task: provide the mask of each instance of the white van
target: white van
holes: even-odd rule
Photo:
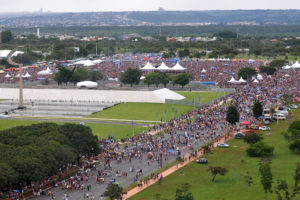
[[[285,120],[286,118],[286,116],[280,113],[275,113],[274,115],[273,113],[273,118],[277,120],[282,120],[280,119]]]

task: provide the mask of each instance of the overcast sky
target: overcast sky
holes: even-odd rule
[[[222,10],[235,9],[300,9],[300,0],[0,0],[0,12],[38,11],[42,7],[44,11],[61,12],[71,12],[94,11],[134,11],[157,10],[160,6],[166,10],[217,10],[224,9]]]

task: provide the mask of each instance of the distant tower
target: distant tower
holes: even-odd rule
[[[40,38],[40,31],[38,27],[37,30],[37,37]]]

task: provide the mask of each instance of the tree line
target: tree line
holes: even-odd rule
[[[58,125],[54,123],[41,123],[28,126],[20,126],[2,131],[0,131],[0,189],[3,193],[10,186],[14,185],[19,186],[31,184],[33,182],[41,180],[49,176],[55,175],[59,169],[64,169],[68,164],[75,163],[82,156],[90,157],[92,155],[100,153],[97,136],[94,136],[90,128],[79,124],[70,124]]]

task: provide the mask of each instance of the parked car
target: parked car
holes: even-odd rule
[[[222,148],[229,148],[229,145],[225,143],[219,143],[218,142],[217,147]]]
[[[298,107],[297,105],[293,104],[292,105],[291,103],[290,108],[295,109],[299,108]]]
[[[280,113],[275,113],[273,116],[273,118],[277,120],[282,120],[280,119],[285,120],[286,118],[286,116]]]
[[[244,137],[246,135],[243,133],[239,132],[235,134],[235,139],[240,139]]]
[[[259,130],[268,131],[266,130],[271,130],[269,127],[265,126],[261,126],[260,125]]]
[[[270,120],[264,120],[264,125],[269,125],[270,124]]]
[[[98,83],[97,82],[89,81],[81,81],[83,82],[78,82],[76,86],[80,88],[90,88],[88,89],[92,88],[96,88],[98,85]]]
[[[196,160],[197,163],[202,164],[207,164],[208,163],[208,159],[204,158],[200,158]]]

